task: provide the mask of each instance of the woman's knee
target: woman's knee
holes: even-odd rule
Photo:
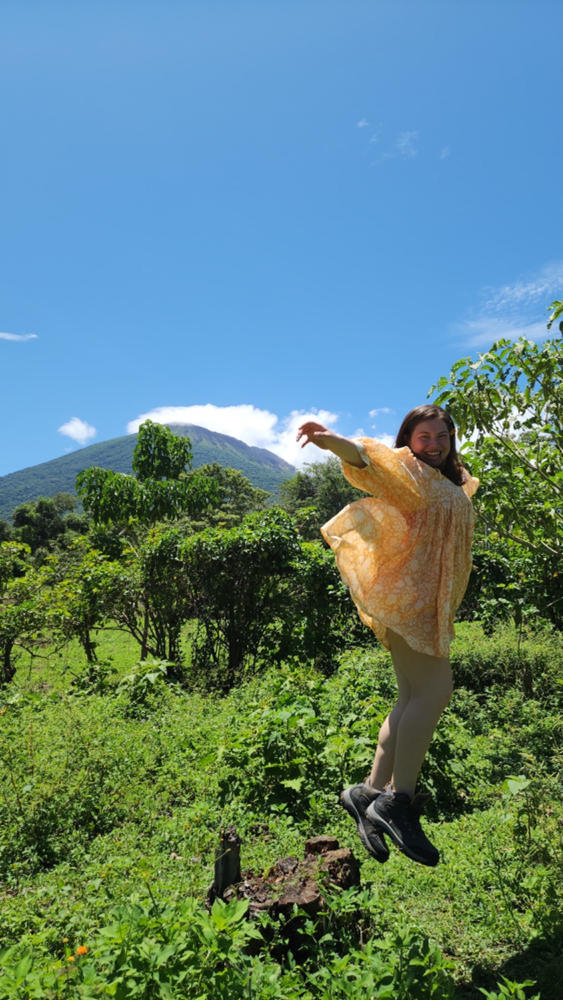
[[[378,736],[378,746],[384,751],[393,746],[395,741],[397,729],[402,715],[408,703],[408,700],[399,700],[385,719],[380,728]]]
[[[431,699],[439,710],[442,711],[446,708],[450,701],[454,690],[451,668],[433,679],[433,682],[428,686],[427,691]]]
[[[443,709],[445,709],[450,702],[454,691],[453,679],[451,673],[445,684],[444,690],[443,703]]]

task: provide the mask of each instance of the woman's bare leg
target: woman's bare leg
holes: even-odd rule
[[[399,714],[394,734],[394,750],[391,785],[393,791],[414,794],[418,775],[439,719],[451,696],[453,688],[450,660],[419,653],[414,650],[396,633],[391,633],[391,653],[397,677],[409,686],[409,695],[407,703]]]
[[[395,755],[395,747],[398,728],[401,717],[409,702],[410,694],[410,685],[407,678],[403,676],[395,669],[398,686],[398,698],[394,707],[383,723],[379,731],[378,742],[372,769],[368,780],[369,786],[382,791],[392,779]]]

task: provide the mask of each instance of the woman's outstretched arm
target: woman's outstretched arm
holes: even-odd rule
[[[299,427],[297,435],[297,442],[304,438],[301,447],[311,443],[324,450],[329,450],[342,460],[359,468],[364,468],[366,464],[362,458],[359,450],[352,440],[337,434],[320,424],[309,420]]]

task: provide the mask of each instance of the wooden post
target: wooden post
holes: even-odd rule
[[[214,898],[222,898],[225,891],[228,887],[241,881],[240,856],[241,839],[234,826],[229,826],[221,831],[219,846],[216,852],[214,875],[214,881],[210,891]]]

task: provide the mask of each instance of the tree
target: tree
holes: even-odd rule
[[[13,678],[16,668],[14,657],[15,647],[31,642],[36,638],[44,623],[44,610],[39,600],[40,588],[37,578],[37,572],[31,568],[29,561],[29,546],[13,542],[0,544],[0,687],[8,683]]]
[[[556,322],[563,314],[563,301],[556,300],[550,305],[551,313],[547,325],[547,329],[550,330],[554,322]],[[563,320],[560,320],[558,325],[561,333],[563,334]]]
[[[0,544],[0,593],[9,581],[22,576],[27,572],[30,566],[29,559],[30,550],[29,546],[24,544],[13,541],[8,541]]]
[[[189,438],[176,435],[166,426],[147,420],[139,427],[136,447],[134,451],[132,465],[134,474],[139,482],[163,480],[178,480],[192,467],[192,453],[191,442]]]
[[[176,667],[169,676],[179,676],[181,655],[180,639],[182,626],[193,616],[193,607],[189,597],[181,554],[181,548],[186,536],[181,525],[158,524],[151,527],[139,545],[131,552],[125,568],[127,581],[115,611],[115,617],[119,625],[131,634],[141,646],[140,659],[144,660],[149,655],[168,661]]]
[[[12,528],[9,522],[3,519],[0,519],[0,543],[11,540],[13,536]]]
[[[12,537],[28,545],[33,555],[39,553],[43,556],[71,533],[85,528],[86,524],[85,519],[74,512],[77,500],[69,493],[58,493],[52,498],[40,497],[36,500],[21,504],[13,511],[13,526]]]
[[[319,537],[320,527],[340,510],[349,503],[364,496],[363,492],[350,485],[343,475],[340,461],[334,457],[326,461],[310,463],[293,477],[283,482],[280,488],[280,502],[283,509],[297,516],[302,528],[301,534],[308,539],[315,540]]]
[[[525,605],[561,625],[561,579],[559,575],[563,548],[560,529],[563,506],[563,410],[561,341],[546,340],[541,346],[522,338],[515,342],[501,339],[475,361],[466,357],[454,364],[448,377],[441,378],[428,394],[436,393],[435,402],[449,410],[462,436],[472,437],[462,446],[462,453],[473,474],[480,478],[481,486],[475,498],[478,531],[475,557],[497,576],[496,596],[501,595],[518,621]]]
[[[212,481],[216,490],[216,497],[213,507],[209,509],[205,516],[205,520],[211,525],[231,526],[239,523],[245,516],[253,511],[264,509],[270,494],[266,491],[253,485],[243,473],[238,470],[222,466],[217,463],[209,463],[198,468],[199,475]]]
[[[117,562],[111,560],[89,545],[88,540],[83,537],[75,540],[69,551],[50,556],[41,569],[41,582],[48,601],[48,609],[51,631],[55,640],[64,643],[76,636],[84,651],[89,665],[97,662],[96,643],[92,636],[92,631],[105,625],[108,621],[118,617],[120,607],[126,599],[129,581],[126,570]]]
[[[200,516],[215,500],[217,491],[213,481],[197,472],[185,473],[191,462],[191,446],[189,439],[176,436],[165,426],[146,421],[140,428],[133,458],[135,476],[118,473],[97,467],[90,467],[79,474],[76,481],[78,493],[86,511],[97,525],[113,525],[125,529],[135,523],[148,525],[164,519],[173,519],[183,515]]]
[[[229,529],[206,529],[187,538],[180,549],[188,600],[192,609],[192,616],[198,620],[199,630],[192,642],[192,667],[212,676],[223,690],[228,690],[240,676],[245,666],[255,662],[262,655],[267,655],[270,662],[280,660],[289,648],[289,637],[292,627],[290,596],[283,582],[294,573],[294,561],[300,554],[299,538],[293,520],[279,509],[249,514],[240,525]]]
[[[348,589],[342,581],[332,552],[320,541],[302,541],[300,551],[294,562],[294,573],[287,585],[290,593],[290,618],[292,625],[287,653],[301,661],[308,660],[313,662],[316,668],[328,675],[336,669],[338,654],[346,647],[351,645],[358,646],[372,641],[373,635],[361,622],[350,597]]]

